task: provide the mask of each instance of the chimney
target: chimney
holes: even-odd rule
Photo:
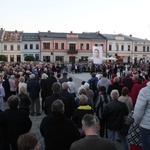
[[[52,31],[48,30],[48,34],[49,33]]]
[[[15,30],[15,33],[17,33],[17,30]]]
[[[132,34],[128,35],[131,37],[132,37]]]
[[[1,31],[3,31],[3,28],[1,28]]]
[[[98,31],[97,34],[100,34],[100,31]]]
[[[74,31],[70,31],[71,35],[73,32]]]

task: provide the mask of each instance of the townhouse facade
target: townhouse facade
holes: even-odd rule
[[[40,47],[40,38],[38,33],[23,33],[22,38],[22,57],[21,61],[24,61],[26,56],[32,56],[35,58],[35,62],[36,61],[40,60],[41,56],[40,55],[41,52]]]
[[[149,51],[150,45],[150,41],[146,39],[142,39],[134,37],[132,37],[132,35],[127,36],[122,34],[102,34],[107,40],[107,57],[112,56],[117,57],[118,61],[122,62],[131,63],[145,62],[149,61],[150,54]]]
[[[93,46],[101,46],[103,47],[103,51],[106,52],[106,39],[99,33],[83,33],[79,34],[71,32],[69,33],[58,33],[47,31],[49,32],[39,32],[40,37],[41,41],[41,59],[42,61],[46,60],[54,62],[56,61],[65,62],[70,62],[72,63],[84,61],[88,61],[88,58],[92,56],[92,50]]]
[[[145,62],[145,63],[150,61],[150,41],[146,39],[142,39],[134,37],[121,34],[100,34],[100,32],[93,32],[73,33],[72,31],[69,33],[60,33],[48,31],[49,32],[28,33],[24,33],[21,31],[6,31],[2,29],[0,31],[0,54],[6,55],[8,62],[17,62],[24,61],[26,56],[30,55],[34,57],[37,62],[39,60],[44,61],[69,63],[84,62],[88,62],[90,57],[92,57],[93,53],[93,46],[102,47],[103,53],[103,57],[107,57],[107,58],[111,56],[116,57],[118,62],[131,63]]]
[[[24,32],[20,31],[14,30],[16,31],[4,31],[4,35],[2,43],[2,54],[6,56],[7,57],[7,61],[10,62],[21,62],[21,58],[22,52],[21,53],[22,41],[22,33]]]

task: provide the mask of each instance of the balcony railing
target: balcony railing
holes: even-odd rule
[[[76,50],[67,49],[69,50],[66,52],[71,53],[78,53],[78,50],[74,49]]]

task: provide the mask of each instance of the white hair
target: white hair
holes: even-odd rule
[[[86,89],[89,89],[89,85],[90,87],[89,83],[86,82],[83,87]]]
[[[115,90],[112,90],[110,94],[112,99],[118,99],[119,95],[119,94],[118,90],[114,89]]]

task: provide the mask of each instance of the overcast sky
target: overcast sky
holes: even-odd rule
[[[4,28],[6,30],[15,30],[27,32],[35,32],[42,31],[46,32],[49,30],[53,32],[68,32],[72,31],[75,33],[89,32],[93,32],[100,31],[100,33],[113,34],[118,34],[122,33],[123,34],[128,35],[132,34],[132,36],[142,38],[148,38],[150,41],[150,0],[0,0],[0,28]]]

